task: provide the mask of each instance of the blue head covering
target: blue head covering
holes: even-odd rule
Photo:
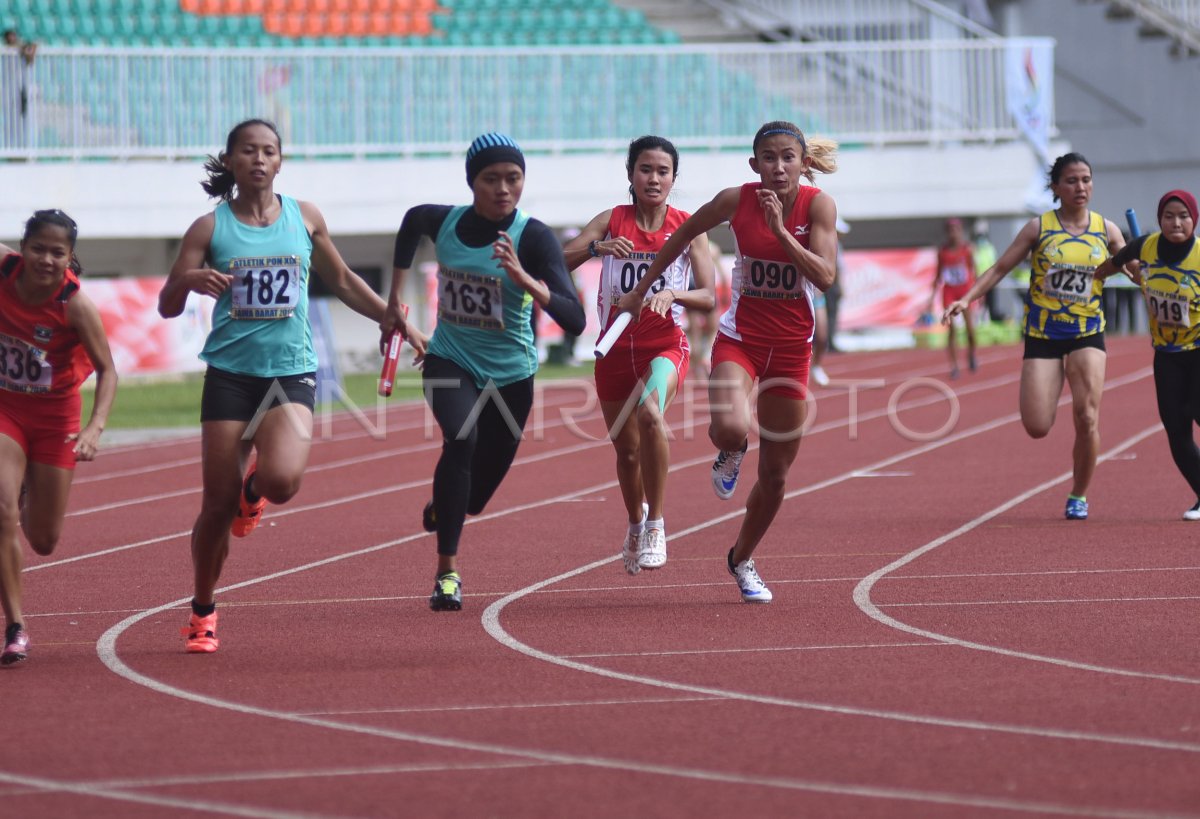
[[[524,155],[518,145],[509,136],[496,132],[490,132],[477,137],[471,144],[466,155],[466,172],[468,185],[473,186],[474,179],[481,170],[489,165],[504,162],[516,163],[524,173],[525,167]]]

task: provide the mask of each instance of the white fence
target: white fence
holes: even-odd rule
[[[511,132],[528,151],[618,150],[639,133],[660,133],[683,147],[742,147],[762,122],[781,118],[849,144],[924,144],[1008,141],[1020,136],[1006,103],[1006,66],[1015,50],[1054,52],[1052,39],[1031,39],[708,46],[494,49],[151,49],[43,48],[27,72],[0,65],[0,157],[35,159],[103,159],[196,157],[213,151],[233,124],[248,117],[265,117],[278,123],[290,156],[414,156],[458,153],[482,130]],[[1054,77],[1041,77],[1048,90]]]

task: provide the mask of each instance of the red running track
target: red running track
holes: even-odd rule
[[[629,578],[616,557],[625,526],[604,429],[583,385],[547,383],[515,467],[491,505],[463,534],[464,611],[430,613],[434,546],[419,522],[439,444],[420,404],[397,404],[362,421],[343,413],[320,426],[302,493],[234,547],[220,594],[222,649],[213,656],[186,655],[179,635],[190,590],[188,532],[199,504],[197,439],[111,449],[79,472],[61,550],[50,559],[29,559],[25,590],[33,648],[28,662],[0,673],[4,707],[0,813],[6,816],[679,817],[1200,816],[1200,528],[1179,519],[1193,500],[1171,462],[1154,407],[1149,347],[1143,339],[1111,339],[1101,425],[1104,457],[1089,495],[1091,520],[1063,521],[1072,436],[1069,403],[1047,440],[1027,439],[1016,416],[1019,348],[988,349],[978,373],[947,383],[943,352],[911,351],[836,356],[790,479],[788,499],[756,558],[776,598],[770,606],[744,605],[724,567],[757,459],[752,449],[738,494],[725,504],[711,494],[704,389],[696,379],[670,412],[675,436],[667,509],[670,560],[664,569]]]

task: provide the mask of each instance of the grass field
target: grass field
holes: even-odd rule
[[[142,429],[198,426],[203,375],[198,373],[169,381],[126,378],[119,384],[116,399],[106,429]],[[376,406],[378,376],[373,373],[344,375],[343,386],[349,401],[358,406],[372,408]],[[421,397],[420,374],[416,372],[399,375],[397,385],[390,400],[397,401]],[[589,364],[576,366],[544,365],[539,369],[538,378],[590,377],[592,369]],[[92,390],[83,390],[83,418],[85,423],[90,414],[93,396]]]

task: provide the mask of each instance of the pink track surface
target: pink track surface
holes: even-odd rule
[[[789,497],[755,558],[776,599],[768,606],[744,605],[724,566],[759,459],[752,447],[734,500],[722,504],[710,490],[706,402],[699,372],[669,414],[675,433],[666,514],[670,558],[665,569],[628,577],[616,557],[626,524],[603,426],[586,390],[549,382],[510,476],[483,515],[470,521],[462,541],[463,612],[430,613],[435,543],[419,526],[439,445],[420,404],[391,405],[376,438],[345,413],[318,431],[303,489],[290,504],[269,508],[258,531],[234,544],[219,593],[222,647],[216,655],[187,655],[179,635],[191,589],[188,533],[199,504],[198,439],[112,449],[79,470],[62,545],[52,558],[28,558],[24,597],[33,643],[29,661],[0,672],[3,717],[0,816],[698,817],[703,816],[940,817],[1009,815],[1200,816],[1200,525],[1179,520],[1194,500],[1172,464],[1156,413],[1145,339],[1111,339],[1101,426],[1103,459],[1089,493],[1090,520],[1064,521],[1073,434],[1069,402],[1047,440],[1030,440],[1016,418],[1020,348],[984,349],[979,373],[947,383],[944,352],[914,351],[834,356],[826,365],[835,384],[817,392],[817,412],[789,477]]]

